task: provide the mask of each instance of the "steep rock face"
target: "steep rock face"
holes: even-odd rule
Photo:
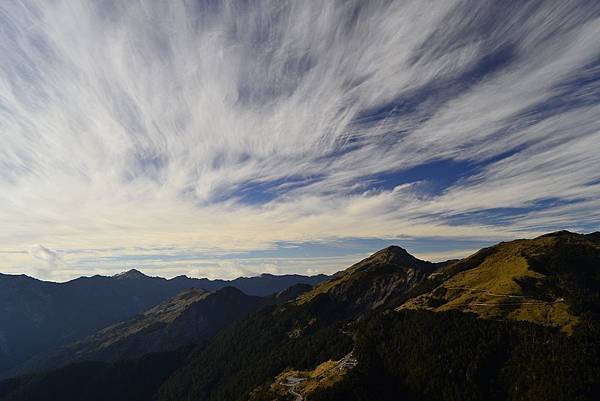
[[[299,302],[302,303],[310,301],[320,294],[327,294],[338,301],[350,304],[353,307],[364,309],[373,309],[384,305],[391,297],[405,292],[415,286],[436,269],[436,264],[420,260],[411,255],[405,249],[395,246],[391,246],[378,252],[337,274],[331,279],[319,285],[312,291],[307,293],[300,297]]]

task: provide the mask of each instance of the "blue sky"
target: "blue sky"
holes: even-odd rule
[[[586,232],[600,230],[600,3],[592,1],[302,1],[52,1],[25,1],[0,3],[0,271],[63,281],[84,274],[112,274],[132,267],[166,278],[181,274],[224,278],[267,273],[332,273],[389,244],[399,244],[424,259],[439,260],[463,256],[492,243],[562,229]]]

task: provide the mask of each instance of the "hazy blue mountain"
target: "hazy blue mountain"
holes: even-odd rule
[[[24,275],[10,275],[0,274],[0,375],[35,355],[91,334],[97,330],[117,322],[129,319],[189,288],[195,288],[214,291],[227,286],[235,287],[249,295],[262,296],[273,294],[299,283],[315,284],[326,279],[324,275],[314,276],[286,275],[282,276],[264,275],[258,277],[240,278],[231,281],[221,280],[196,279],[180,276],[169,280],[158,277],[149,277],[135,269],[115,276],[103,276],[83,277],[63,283],[57,283],[38,280]]]
[[[254,310],[265,303],[266,299],[262,297],[250,296],[233,287],[225,287],[214,292],[191,288],[131,319],[108,326],[83,339],[64,346],[55,351],[34,358],[19,369],[20,373],[43,370],[60,367],[77,361],[113,361],[138,358],[146,354],[170,351],[196,343],[209,337],[227,325]]]

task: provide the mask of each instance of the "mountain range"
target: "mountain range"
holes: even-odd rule
[[[114,276],[103,276],[83,277],[63,283],[42,281],[23,275],[10,275],[0,274],[0,377],[36,355],[53,350],[60,346],[87,336],[102,328],[133,317],[187,289],[194,288],[211,292],[230,286],[253,296],[267,296],[278,292],[298,283],[315,284],[326,279],[324,275],[311,276],[287,275],[278,276],[266,274],[256,277],[243,277],[231,281],[221,280],[198,279],[181,276],[168,280],[160,277],[150,277],[134,269]]]
[[[146,326],[144,318],[128,321],[98,333],[82,344],[88,359],[0,382],[0,401],[52,400],[261,401],[286,400],[330,401],[341,400],[593,400],[600,390],[600,233],[579,234],[562,231],[531,239],[514,240],[486,248],[464,259],[438,263],[419,260],[400,247],[387,247],[311,288],[299,286],[257,303],[256,307],[192,344],[139,357],[134,353],[119,361],[94,354],[107,341]],[[189,296],[199,305],[215,293],[186,292],[150,311],[143,316],[182,316],[182,308],[173,306]]]

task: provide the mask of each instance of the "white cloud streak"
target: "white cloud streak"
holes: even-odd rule
[[[507,238],[517,235],[532,235],[548,229],[598,226],[600,183],[600,105],[598,83],[581,81],[565,92],[563,83],[577,78],[583,71],[598,78],[600,54],[600,7],[593,2],[555,1],[505,3],[474,1],[301,1],[214,2],[170,1],[106,1],[3,2],[0,7],[0,238],[3,249],[29,250],[33,243],[64,250],[144,246],[228,252],[268,248],[278,241],[316,241],[329,238],[423,236]],[[389,190],[372,190],[364,177],[406,169],[440,159],[485,163],[478,173],[455,182],[439,194],[423,194],[419,183],[404,184]],[[525,208],[549,198],[564,201],[552,209],[525,212],[508,225],[498,226],[479,221],[450,226],[448,217],[495,208]],[[312,184],[292,189],[262,203],[248,204],[235,197],[240,189],[263,183],[289,183],[291,179],[311,179]],[[408,112],[392,112],[370,123],[364,113],[402,98],[415,106]],[[538,119],[531,110],[564,93],[577,107],[561,107]],[[505,52],[511,61],[504,65],[488,65],[489,73],[478,73],[483,57]],[[0,268],[28,270],[26,259],[0,253]],[[492,159],[512,149],[521,149],[505,159]]]

